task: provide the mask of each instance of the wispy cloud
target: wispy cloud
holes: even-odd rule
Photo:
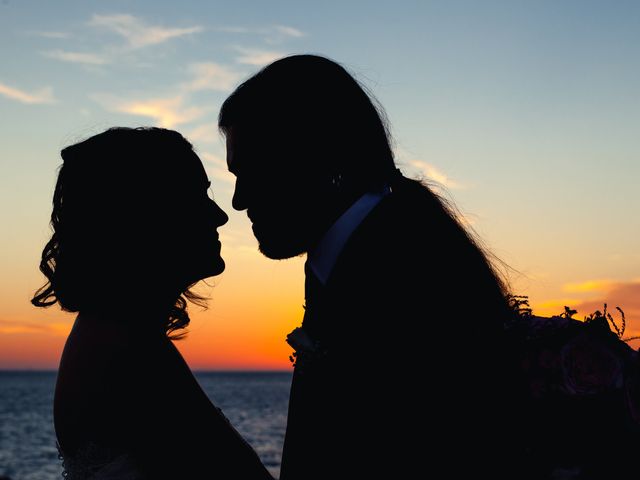
[[[44,55],[50,58],[72,63],[77,63],[91,65],[103,65],[109,63],[109,60],[105,54],[67,51],[59,50],[49,51],[43,52]]]
[[[281,34],[289,37],[293,37],[297,38],[305,36],[305,33],[300,30],[293,27],[281,25],[277,25],[273,27],[274,31]]]
[[[561,299],[556,299],[548,300],[536,303],[534,311],[534,314],[544,316],[549,315],[558,315],[564,312],[564,307],[576,305],[582,301],[575,298],[563,298]]]
[[[408,174],[434,182],[438,186],[453,190],[460,190],[467,187],[459,181],[454,179],[438,167],[431,163],[425,161],[406,149],[401,147],[396,147],[395,152],[398,159],[398,164],[402,166],[406,166],[409,171]]]
[[[237,63],[255,66],[264,66],[286,55],[280,51],[267,50],[252,48],[247,48],[236,45],[235,49],[241,55],[236,58]]]
[[[149,25],[132,15],[128,14],[115,14],[105,15],[95,14],[88,23],[89,26],[102,28],[119,35],[126,40],[130,48],[140,48],[163,43],[171,39],[194,34],[203,31],[202,26],[181,27],[167,27],[156,25]]]
[[[259,252],[257,242],[253,236],[244,229],[236,227],[232,224],[227,224],[219,230],[220,240],[222,244],[223,251],[223,255],[227,255],[231,253],[235,258],[248,258],[255,257],[262,258],[262,254]],[[229,212],[233,215],[238,215],[236,212]],[[238,214],[246,218],[243,212]]]
[[[438,183],[448,188],[453,189],[461,189],[463,188],[462,184],[454,180],[435,166],[431,164],[423,162],[415,162],[418,166],[422,165],[423,166],[426,177],[433,180]]]
[[[640,335],[640,279],[628,281],[598,280],[591,280],[565,285],[565,290],[569,290],[581,295],[589,295],[587,299],[580,299],[568,298],[557,300],[548,300],[534,304],[534,314],[550,316],[562,313],[565,306],[575,309],[577,313],[574,318],[581,319],[598,310],[603,311],[605,303],[607,304],[607,311],[611,313],[620,327],[621,323],[621,315],[615,308],[619,307],[624,311],[627,327],[625,337]]]
[[[166,96],[161,94],[155,96],[145,95],[141,98],[136,95],[121,97],[108,93],[97,93],[89,96],[106,109],[110,111],[151,118],[158,124],[167,128],[171,128],[198,120],[207,114],[215,110],[216,106],[213,101],[205,107],[193,104],[192,93],[205,90],[226,91],[233,89],[240,77],[240,73],[228,67],[212,62],[190,64],[187,68],[189,79],[177,85],[173,90],[174,94]],[[214,143],[217,139],[217,124],[211,123],[196,126],[187,137],[194,142]]]
[[[119,98],[111,94],[94,94],[89,96],[109,111],[122,113],[150,118],[158,125],[167,128],[173,128],[179,125],[191,122],[200,118],[209,112],[211,108],[198,107],[185,105],[185,101],[182,95],[164,98],[153,98],[141,100],[130,100]]]
[[[607,308],[620,327],[621,321],[621,314],[616,311],[616,307],[620,307],[624,311],[626,320],[627,328],[625,337],[640,335],[640,281],[635,281],[626,282],[612,282],[608,290],[589,300],[586,300],[572,307],[578,310],[577,318],[581,318],[597,310],[603,311],[605,302],[608,308]]]
[[[52,88],[48,86],[35,91],[29,92],[0,83],[0,94],[10,99],[18,101],[27,104],[49,104],[57,102],[54,97]]]
[[[29,34],[45,38],[54,39],[66,39],[72,37],[71,33],[67,32],[55,31],[33,31],[28,33]]]
[[[5,334],[26,334],[24,333],[48,334],[58,336],[67,336],[71,328],[71,325],[67,323],[41,323],[18,321],[14,321],[0,320],[0,333]]]
[[[447,174],[434,165],[417,159],[413,159],[403,162],[414,169],[418,175],[422,176],[448,189],[457,190],[463,189],[464,187],[461,183],[453,179]]]
[[[294,27],[285,25],[270,25],[272,26],[256,27],[234,26],[222,26],[213,28],[215,31],[227,33],[238,34],[261,36],[264,42],[270,44],[278,44],[293,38],[300,38],[306,36],[306,33]]]
[[[235,185],[235,177],[228,171],[225,160],[220,156],[207,152],[201,152],[199,155],[208,171],[210,171],[215,178],[227,184]]]
[[[194,34],[203,31],[202,26],[178,27],[167,27],[147,24],[142,20],[132,15],[126,14],[120,14],[102,15],[96,14],[85,24],[90,27],[102,29],[119,36],[125,40],[125,44],[115,45],[103,45],[99,52],[83,52],[64,50],[53,50],[42,52],[47,57],[66,62],[81,64],[91,66],[115,63],[125,54],[129,54],[133,51],[141,48],[164,43],[172,39]],[[71,35],[63,32],[33,32],[35,34],[49,38],[66,38]]]
[[[598,293],[606,292],[612,289],[618,283],[612,280],[604,279],[599,280],[591,280],[583,282],[565,284],[562,289],[567,292],[574,293],[583,293],[600,292]]]
[[[216,122],[212,122],[210,123],[206,123],[198,126],[186,134],[188,139],[193,142],[200,143],[205,143],[209,144],[219,142],[220,140],[220,135],[218,130],[218,126]]]
[[[226,163],[224,159],[220,156],[209,152],[203,152],[201,155],[202,159],[208,162],[212,165],[213,165],[221,167],[226,167]]]
[[[242,76],[242,74],[228,67],[212,62],[205,62],[203,63],[196,63],[189,65],[187,69],[193,78],[190,81],[182,85],[182,88],[188,91],[215,90],[216,91],[231,91]]]

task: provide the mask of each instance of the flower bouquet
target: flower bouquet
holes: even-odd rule
[[[522,441],[532,468],[539,473],[532,478],[600,478],[605,479],[640,478],[640,471],[636,472],[632,457],[640,446],[640,354],[626,343],[633,338],[624,338],[626,323],[623,309],[616,308],[622,317],[617,322],[607,310],[607,306],[587,316],[582,321],[572,317],[578,312],[567,307],[561,314],[547,318],[533,315],[526,296],[513,296],[508,299],[515,314],[505,325],[516,361],[519,365],[517,383],[520,389],[522,402]]]

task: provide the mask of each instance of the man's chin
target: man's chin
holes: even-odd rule
[[[302,247],[298,247],[291,245],[284,245],[271,242],[259,241],[259,251],[268,258],[275,260],[282,260],[302,255],[306,250]]]

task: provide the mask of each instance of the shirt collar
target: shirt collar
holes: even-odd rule
[[[366,193],[362,196],[343,213],[324,235],[314,249],[308,253],[307,261],[308,265],[323,285],[326,283],[337,260],[347,241],[351,235],[378,203],[391,191],[389,187],[385,187],[381,192],[371,193]]]

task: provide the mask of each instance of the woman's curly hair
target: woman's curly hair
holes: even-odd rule
[[[169,244],[161,239],[149,238],[149,229],[165,226],[169,231],[172,247],[180,246],[179,239],[183,237],[180,223],[175,219],[190,205],[180,202],[185,193],[178,187],[181,174],[185,179],[192,171],[176,168],[176,159],[192,159],[182,164],[193,164],[193,157],[200,162],[190,143],[176,131],[153,127],[125,128],[115,127],[60,151],[63,162],[59,169],[53,197],[53,207],[50,223],[53,233],[42,251],[40,269],[48,281],[34,293],[31,303],[37,307],[48,307],[58,303],[64,311],[75,312],[102,308],[108,298],[117,304],[117,309],[124,310],[139,298],[151,292],[141,285],[140,276],[155,280],[167,267],[163,254]],[[175,339],[185,334],[171,334],[188,326],[187,300],[205,308],[207,299],[191,291],[193,284],[182,286],[163,326],[167,335]]]

